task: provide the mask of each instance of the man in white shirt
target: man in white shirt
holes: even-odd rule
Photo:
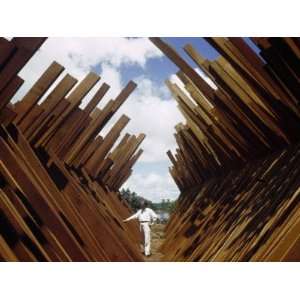
[[[150,256],[151,254],[151,231],[150,227],[158,218],[157,214],[151,209],[146,206],[148,206],[146,201],[142,201],[141,204],[141,209],[139,210],[134,214],[128,218],[123,221],[127,222],[133,219],[138,219],[138,220],[140,224],[140,229],[143,235],[144,243],[144,252],[145,256]]]

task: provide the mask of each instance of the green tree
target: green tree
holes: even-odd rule
[[[147,201],[149,206],[149,207],[153,208],[153,206],[152,202],[140,196],[135,192],[130,191],[130,189],[128,188],[126,189],[122,189],[120,192],[122,199],[126,200],[131,208],[135,211],[137,211],[140,207],[141,200],[142,201]]]
[[[143,197],[138,195],[136,192],[132,191],[128,188],[126,189],[122,189],[120,192],[121,197],[128,202],[128,203],[133,210],[136,211],[140,208],[140,204],[142,200],[148,202],[148,206],[158,212],[172,214],[176,207],[177,201],[173,201],[170,199],[161,199],[161,201],[157,203],[154,203]]]

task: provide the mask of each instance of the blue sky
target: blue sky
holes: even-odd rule
[[[175,184],[168,182],[164,187],[156,184],[155,177],[153,180],[149,180],[147,175],[152,174],[158,174],[156,175],[167,177],[168,168],[170,164],[164,152],[165,160],[154,162],[144,162],[142,161],[138,162],[134,168],[133,180],[138,177],[145,178],[144,182],[142,183],[138,180],[134,181],[131,186],[131,181],[130,178],[126,186],[140,192],[145,196],[149,197],[153,201],[160,201],[164,196],[175,200],[178,195],[178,190]],[[123,84],[132,78],[145,75],[153,82],[160,86],[164,86],[164,81],[179,70],[178,68],[164,56],[160,57],[152,58],[147,61],[144,69],[143,69],[136,65],[131,66],[121,69]],[[209,59],[214,59],[219,55],[203,38],[164,38],[164,40],[176,48],[181,55],[194,67],[197,67],[194,63],[186,54],[183,50],[182,47],[188,43],[192,43],[196,49],[201,50],[202,55]],[[166,92],[170,96],[165,100],[162,97],[161,101],[168,101],[174,101],[166,88]],[[150,183],[140,190],[138,186],[147,183],[147,178]],[[157,188],[157,192],[149,193],[149,190],[155,191]],[[143,193],[144,189],[148,192]],[[176,123],[174,119],[174,127]],[[161,179],[157,176],[157,180]],[[161,190],[165,188],[165,192]]]
[[[179,192],[168,172],[168,168],[170,164],[166,154],[167,149],[175,150],[174,127],[178,122],[184,122],[183,118],[176,107],[176,103],[172,98],[164,83],[166,79],[177,79],[173,76],[179,69],[170,61],[146,38],[49,38],[40,50],[23,70],[20,75],[27,80],[14,99],[19,100],[33,83],[49,65],[54,59],[66,67],[67,72],[79,79],[83,78],[90,70],[99,74],[102,79],[99,85],[104,81],[112,87],[105,99],[100,104],[101,108],[110,98],[114,98],[129,80],[134,80],[139,86],[125,103],[107,127],[100,134],[104,136],[112,125],[121,114],[126,114],[132,119],[124,132],[135,134],[144,132],[147,136],[141,147],[146,151],[134,167],[134,173],[124,186],[129,188],[152,201],[157,202],[164,198],[176,199]],[[163,39],[175,48],[188,62],[195,69],[195,64],[185,53],[181,48],[189,42],[206,58],[212,60],[219,55],[203,38],[171,37]],[[247,39],[248,43],[257,51],[251,42]]]
[[[178,68],[165,57],[158,58],[152,58],[147,61],[145,70],[143,70],[138,66],[128,66],[122,70],[122,78],[126,81],[139,75],[146,71],[150,79],[157,83],[162,84],[166,78],[173,74],[177,72]],[[194,47],[201,52],[203,56],[209,59],[215,59],[219,55],[203,38],[183,37],[171,37],[162,39],[177,49],[181,56],[185,58],[189,62],[191,66],[196,67],[193,61],[187,55],[182,48],[185,45],[189,43],[193,44]]]
[[[178,68],[164,56],[161,57],[149,59],[146,64],[145,69],[142,69],[138,66],[128,66],[122,70],[121,70],[124,83],[130,79],[142,75],[146,73],[149,79],[159,85],[164,85],[164,81],[169,78],[178,71]],[[169,37],[171,38],[162,38],[168,43],[174,47],[180,54],[183,57],[188,61],[191,66],[196,67],[195,63],[187,55],[182,48],[186,44],[191,43],[197,50],[201,51],[203,56],[211,60],[216,58],[219,54],[202,38],[191,38],[187,37],[177,38]],[[138,176],[147,176],[147,174],[158,174],[165,177],[170,164],[165,153],[165,161],[153,162],[138,162],[134,168],[134,179]],[[173,200],[178,196],[178,190],[175,184],[172,181],[172,184],[166,184],[164,193],[159,194],[162,190],[163,187],[158,189],[157,193],[145,193],[152,201],[160,201],[162,197],[167,197]],[[150,184],[145,187],[145,190],[156,189],[155,182]],[[141,183],[133,184],[132,188],[139,191],[137,184]],[[125,186],[131,188],[131,179]],[[169,93],[169,97],[167,101],[174,101]],[[174,119],[174,127],[176,123]]]

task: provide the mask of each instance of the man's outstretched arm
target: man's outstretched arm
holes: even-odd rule
[[[140,211],[137,212],[131,216],[124,220],[123,221],[123,222],[127,222],[133,219],[137,219],[140,213]]]

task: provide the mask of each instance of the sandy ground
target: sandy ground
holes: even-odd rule
[[[159,262],[161,259],[163,255],[159,252],[159,249],[162,244],[164,240],[164,231],[165,225],[163,224],[156,224],[152,226],[151,235],[152,233],[151,240],[151,248],[152,254],[150,257],[146,257],[145,260],[145,261],[150,262]]]

